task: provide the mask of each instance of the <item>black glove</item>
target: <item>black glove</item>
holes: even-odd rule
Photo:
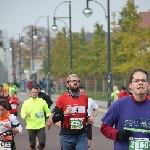
[[[123,141],[121,142],[125,141],[128,141],[130,136],[131,136],[132,132],[129,130],[119,130],[116,135],[118,141]]]

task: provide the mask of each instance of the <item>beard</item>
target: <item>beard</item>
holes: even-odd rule
[[[68,86],[70,87],[68,88],[72,91],[71,92],[75,93],[73,92],[78,92],[79,91],[79,87]]]

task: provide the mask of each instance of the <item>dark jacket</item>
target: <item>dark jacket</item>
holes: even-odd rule
[[[49,96],[42,92],[40,92],[39,94],[38,92],[38,97],[41,98],[46,101],[46,102],[48,106],[49,109],[50,107],[53,103],[53,102]]]

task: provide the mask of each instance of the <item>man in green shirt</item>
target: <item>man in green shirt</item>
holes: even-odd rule
[[[50,109],[49,109],[47,104],[43,99],[39,98],[38,97],[38,91],[36,87],[32,87],[30,91],[30,98],[23,103],[21,110],[21,117],[26,120],[26,128],[28,132],[29,136],[30,148],[30,150],[36,150],[35,147],[36,136],[38,137],[39,143],[39,149],[42,150],[45,148],[46,139],[45,126],[45,119],[44,112],[46,113],[46,117],[49,117],[51,113]],[[46,124],[48,128],[49,130],[51,125],[50,123],[51,122],[47,122]]]
[[[9,95],[11,95],[11,91],[14,91],[15,93],[15,95],[18,91],[18,87],[17,89],[16,84],[15,86],[11,80],[9,83],[8,91]]]

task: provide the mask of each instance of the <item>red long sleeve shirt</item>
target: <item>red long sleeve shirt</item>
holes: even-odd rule
[[[14,114],[12,113],[18,112],[18,110],[17,106],[19,105],[19,101],[17,97],[8,97],[7,99],[11,105],[12,109],[8,111],[10,112],[8,113]]]

